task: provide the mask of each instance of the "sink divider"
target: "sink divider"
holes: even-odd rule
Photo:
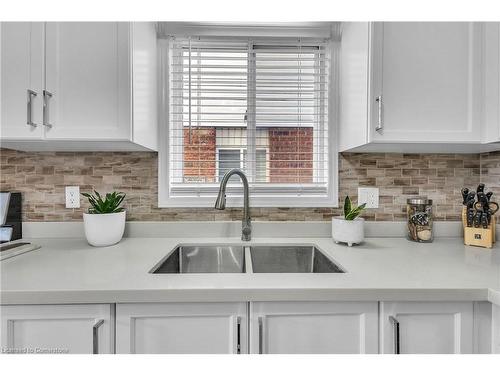
[[[252,261],[251,257],[250,246],[244,246],[245,273],[249,274],[253,273]]]

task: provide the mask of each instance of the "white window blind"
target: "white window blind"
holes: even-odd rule
[[[169,196],[210,196],[216,194],[221,172],[231,166],[240,166],[248,176],[253,196],[263,195],[271,199],[281,196],[322,197],[332,194],[329,131],[329,95],[331,64],[328,40],[299,39],[293,38],[252,40],[246,39],[224,38],[170,37],[169,42],[168,81],[169,192]],[[231,179],[230,184],[239,185],[239,179]]]

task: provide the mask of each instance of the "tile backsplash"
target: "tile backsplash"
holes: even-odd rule
[[[128,220],[162,221],[227,220],[241,220],[241,210],[236,208],[219,211],[209,208],[157,208],[157,154],[152,152],[21,152],[0,148],[0,189],[24,192],[24,221],[82,221],[82,212],[89,206],[82,200],[82,209],[65,209],[64,187],[70,185],[79,185],[82,193],[94,188],[100,191],[118,190],[127,193],[126,204]],[[426,195],[434,200],[435,216],[437,220],[459,220],[461,207],[460,189],[465,185],[474,188],[481,180],[499,196],[500,192],[500,152],[480,154],[368,154],[342,153],[339,158],[339,194],[342,199],[347,194],[356,199],[358,186],[374,186],[380,189],[380,208],[365,210],[363,216],[369,220],[383,221],[404,220],[406,199],[411,196]],[[328,220],[342,211],[338,208],[252,208],[252,214],[255,220]]]

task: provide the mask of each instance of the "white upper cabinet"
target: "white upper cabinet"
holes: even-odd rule
[[[42,116],[42,98],[44,67],[43,62],[44,56],[43,23],[15,22],[2,22],[0,26],[0,33],[1,37],[0,46],[1,69],[0,80],[1,91],[0,96],[0,109],[1,119],[0,136],[4,138],[19,139],[41,139],[43,135]]]
[[[391,151],[395,150],[455,152],[478,151],[482,140],[483,72],[482,58],[483,50],[483,24],[466,22],[407,22],[357,23],[344,23],[342,35],[341,76],[342,81],[341,100],[340,151],[352,150],[367,151]]]
[[[494,142],[500,142],[500,52],[500,23],[496,22],[489,22],[484,25],[485,33],[484,64],[485,92],[484,108],[485,110],[484,118],[483,141],[487,143]]]
[[[479,24],[460,22],[388,22],[374,24],[373,47],[373,71],[371,97],[371,125],[369,129],[371,139],[375,141],[407,142],[468,143],[476,143],[480,141],[481,69],[481,37]],[[379,111],[378,97],[382,104]],[[382,118],[379,124],[379,112]]]
[[[46,139],[77,139],[126,140],[131,137],[130,102],[131,97],[128,48],[129,34],[129,24],[110,22],[91,23],[87,22],[52,22],[46,24],[46,62],[45,105]]]
[[[157,150],[157,65],[156,32],[154,23],[92,22],[50,22],[45,24],[25,24],[21,34],[16,32],[17,24],[3,23],[1,28],[9,31],[2,39],[2,112],[6,111],[6,116],[2,114],[1,135],[2,146],[24,150],[69,150],[74,151]],[[32,98],[33,119],[40,125],[27,131],[25,126],[22,132],[15,132],[11,128],[22,119],[26,125],[27,107],[27,90],[30,86],[38,94]],[[10,96],[7,92],[16,93]]]

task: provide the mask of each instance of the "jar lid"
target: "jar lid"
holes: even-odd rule
[[[432,205],[432,199],[428,199],[427,197],[423,196],[421,197],[415,197],[407,199],[407,204],[418,205]]]

